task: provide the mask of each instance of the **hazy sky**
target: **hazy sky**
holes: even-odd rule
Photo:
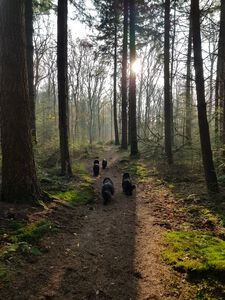
[[[68,26],[70,30],[71,30],[74,37],[76,37],[85,38],[90,32],[91,34],[91,29],[87,26],[79,21],[80,20],[73,20],[74,18],[75,12],[74,14],[75,8],[72,6],[74,5],[69,4],[68,9]],[[94,8],[91,0],[86,0],[85,2],[87,7],[92,10],[92,14],[94,14]]]

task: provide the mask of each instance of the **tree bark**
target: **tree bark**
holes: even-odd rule
[[[58,32],[57,47],[57,56],[58,78],[58,90],[59,112],[59,131],[60,143],[61,165],[61,174],[63,175],[72,176],[72,170],[71,166],[69,150],[68,133],[69,122],[68,121],[68,89],[67,54],[67,16],[68,4],[67,0],[58,0],[58,19],[57,28]]]
[[[127,71],[128,51],[128,0],[124,0],[124,10],[123,31],[123,46],[122,67],[122,135],[121,148],[126,149],[128,148],[127,133],[127,125],[128,127],[127,118]]]
[[[164,131],[165,129],[165,152],[167,159],[168,163],[171,164],[173,163],[172,150],[172,124],[171,111],[172,113],[171,105],[170,80],[170,41],[169,43],[170,36],[169,38],[170,30],[170,0],[166,0],[165,3],[165,24],[164,30],[165,28],[164,37],[164,108],[165,126]]]
[[[192,139],[191,125],[192,117],[191,96],[191,62],[192,44],[192,38],[191,23],[190,21],[189,28],[188,45],[187,60],[187,64],[186,83],[186,124],[185,129],[186,127],[186,134],[187,142],[191,145]]]
[[[207,187],[209,192],[217,192],[219,191],[212,155],[211,145],[209,132],[209,128],[207,118],[206,106],[205,97],[205,89],[203,69],[202,48],[201,42],[200,27],[200,19],[199,0],[191,0],[191,13],[192,31],[193,43],[194,57],[195,75],[196,87],[197,99],[198,117],[200,136],[202,155],[204,169],[206,182]]]
[[[114,120],[115,142],[115,145],[119,145],[119,134],[118,129],[117,110],[117,51],[118,43],[117,39],[118,29],[118,4],[117,0],[114,0],[114,12],[115,16],[114,31],[114,76],[113,74],[114,80],[114,86],[113,97],[114,101],[113,102]]]
[[[24,1],[20,0],[1,0],[0,5],[0,102],[1,137],[2,153],[2,188],[1,192],[2,200],[12,202],[37,201],[40,195],[40,190],[37,181],[32,145],[32,139],[30,129],[29,99],[28,92],[28,83],[26,53],[25,22],[25,12]]]
[[[220,25],[220,29],[218,47],[218,59],[219,63],[218,68],[218,88],[219,94],[218,94],[220,102],[221,112],[220,117],[221,115],[221,141],[224,145],[225,143],[225,1],[221,0],[221,8]]]
[[[34,83],[33,62],[33,15],[32,0],[29,0],[25,1],[25,17],[26,39],[26,50],[27,58],[28,80],[29,93],[30,115],[30,124],[31,132],[33,139],[33,140],[36,144],[37,141],[36,136],[36,125],[35,106],[34,87]]]
[[[130,12],[130,74],[129,95],[129,120],[130,138],[131,156],[134,156],[138,154],[137,132],[136,117],[136,74],[134,70],[132,68],[133,63],[135,63],[136,59],[136,51],[135,30],[135,26],[136,22],[135,17],[136,15],[135,0],[131,0],[129,1],[130,7],[129,6]]]

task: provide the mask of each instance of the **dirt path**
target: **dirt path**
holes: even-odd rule
[[[50,218],[58,224],[59,232],[46,238],[43,242],[46,252],[39,258],[31,259],[25,262],[20,261],[14,268],[21,269],[14,284],[8,289],[1,289],[0,294],[0,299],[73,299],[79,300],[86,299],[140,300],[161,299],[179,299],[170,295],[168,285],[171,278],[168,269],[163,263],[160,256],[162,228],[155,225],[151,207],[151,197],[146,201],[146,192],[142,184],[137,186],[137,190],[131,198],[123,195],[121,187],[121,174],[117,167],[119,154],[114,154],[108,153],[109,166],[96,181],[95,188],[97,197],[96,204],[89,206],[82,206],[75,210],[71,210],[62,206],[52,209],[51,214],[48,212]],[[100,194],[102,180],[106,175],[113,180],[116,190],[114,198],[107,206],[103,206]]]

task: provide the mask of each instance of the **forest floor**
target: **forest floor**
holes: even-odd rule
[[[224,292],[218,279],[198,277],[197,283],[190,279],[185,267],[175,271],[167,264],[162,254],[167,249],[168,245],[165,241],[165,234],[172,231],[183,230],[205,230],[213,232],[220,237],[224,234],[222,226],[218,225],[218,219],[208,215],[203,217],[197,214],[204,209],[209,209],[204,191],[204,182],[192,173],[192,178],[181,170],[170,178],[171,182],[167,182],[167,175],[141,159],[132,162],[126,153],[119,151],[113,147],[109,147],[98,155],[100,159],[104,158],[108,159],[108,166],[106,170],[101,170],[100,176],[95,180],[86,179],[94,188],[91,201],[85,204],[71,205],[62,199],[56,200],[49,204],[42,203],[42,207],[12,205],[1,203],[0,224],[5,231],[1,231],[0,274],[0,299],[81,299],[130,300],[173,299],[224,299]],[[106,206],[102,206],[101,187],[104,177],[109,177],[113,180],[115,188],[115,194],[111,202]],[[136,184],[136,190],[132,196],[126,196],[122,193],[121,176],[124,171],[130,171]],[[92,176],[92,164],[96,154],[91,157],[82,159],[88,173]],[[45,220],[40,226],[26,231],[21,227],[20,220],[25,223],[36,224],[41,220]],[[78,180],[76,175],[71,185],[76,185]],[[209,280],[211,288],[215,286],[213,290],[208,290]],[[200,193],[190,193],[196,190]]]

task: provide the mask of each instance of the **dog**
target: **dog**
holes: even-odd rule
[[[107,204],[110,199],[111,201],[111,199],[114,194],[114,186],[112,180],[110,178],[106,177],[107,178],[104,178],[102,187],[102,191],[103,203],[105,205]]]
[[[137,187],[133,184],[132,184],[129,173],[124,173],[122,177],[122,187],[123,191],[126,195],[130,195],[131,197],[133,190]]]
[[[94,176],[98,176],[99,174],[99,160],[95,159],[97,160],[94,160],[93,171]]]
[[[104,159],[102,161],[102,168],[105,169],[106,169],[107,165],[107,161],[108,160]]]

